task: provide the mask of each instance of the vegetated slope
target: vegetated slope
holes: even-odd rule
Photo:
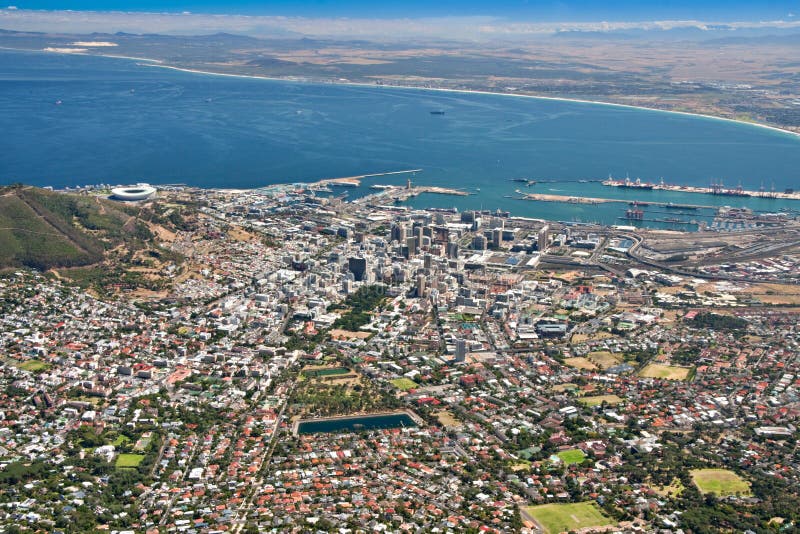
[[[10,187],[0,189],[0,268],[25,266],[45,270],[56,267],[70,267],[88,265],[102,261],[105,251],[124,243],[134,248],[151,240],[152,236],[146,225],[136,218],[139,207],[123,205],[96,197],[58,193],[31,187]]]

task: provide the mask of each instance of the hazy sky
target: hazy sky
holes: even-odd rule
[[[403,1],[361,0],[277,0],[257,2],[253,0],[194,0],[187,2],[172,0],[86,0],[71,2],[60,0],[24,0],[5,8],[0,5],[0,29],[66,33],[117,32],[195,35],[224,32],[263,37],[307,37],[401,41],[409,39],[486,41],[535,38],[561,31],[590,31],[670,29],[689,26],[705,30],[723,23],[732,28],[780,28],[785,31],[800,31],[800,0],[655,0],[645,1],[623,0],[592,1],[586,0],[496,0],[492,2],[469,0],[407,0]]]
[[[284,0],[191,0],[187,1],[167,0],[85,0],[75,1],[53,0],[11,0],[18,9],[124,11],[157,11],[233,14],[323,17],[412,18],[452,16],[488,16],[505,17],[521,20],[554,21],[631,21],[673,19],[696,19],[725,21],[786,19],[795,13],[800,14],[800,0],[496,0],[492,1],[480,0]]]

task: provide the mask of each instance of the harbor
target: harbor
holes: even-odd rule
[[[527,200],[545,202],[559,202],[581,204],[591,204],[614,203],[634,205],[635,204],[641,207],[654,206],[662,207],[666,209],[698,210],[703,209],[717,209],[718,206],[694,204],[681,204],[677,209],[675,203],[665,202],[659,202],[641,201],[623,199],[573,196],[548,194],[526,193],[516,189],[516,193],[521,194],[523,199]]]
[[[739,185],[735,187],[726,187],[723,181],[712,181],[709,187],[666,184],[662,179],[659,183],[645,182],[638,178],[634,180],[627,178],[621,180],[610,178],[601,182],[603,186],[637,190],[656,190],[689,193],[704,194],[729,197],[750,197],[772,199],[800,200],[800,192],[796,192],[790,188],[781,192],[775,191],[773,187],[767,190],[762,186],[759,190],[748,190]]]

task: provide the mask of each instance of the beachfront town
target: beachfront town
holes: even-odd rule
[[[764,240],[742,232],[738,260],[717,259],[710,245],[698,269],[664,268],[657,247],[691,240],[686,233],[655,231],[647,242],[637,228],[573,226],[495,213],[408,209],[375,196],[351,202],[286,186],[248,192],[166,188],[147,201],[184,209],[185,230],[160,233],[161,245],[182,260],[159,265],[157,275],[170,282],[157,292],[118,286],[112,292],[78,287],[59,273],[13,269],[0,276],[0,528],[4,532],[212,533],[241,532],[796,532],[800,518],[800,463],[796,428],[800,414],[799,255],[788,249],[761,258],[741,251]],[[794,238],[795,222],[787,222],[782,247]]]

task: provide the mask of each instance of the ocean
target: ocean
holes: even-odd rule
[[[22,182],[35,185],[60,187],[104,183],[182,183],[203,187],[244,188],[419,168],[414,183],[465,189],[473,194],[468,197],[422,195],[412,200],[411,205],[512,210],[515,215],[562,220],[613,222],[624,210],[624,205],[581,205],[515,200],[516,189],[534,193],[672,201],[676,203],[746,205],[767,211],[786,206],[800,207],[800,202],[617,190],[587,180],[629,176],[647,181],[706,186],[713,180],[748,189],[800,189],[800,138],[783,132],[709,118],[588,103],[410,89],[294,82],[215,76],[157,68],[136,60],[9,51],[0,51],[0,131],[2,135],[0,183]],[[404,175],[371,178],[350,195],[365,194],[371,184],[403,183]],[[513,180],[519,177],[538,181],[531,188]]]

